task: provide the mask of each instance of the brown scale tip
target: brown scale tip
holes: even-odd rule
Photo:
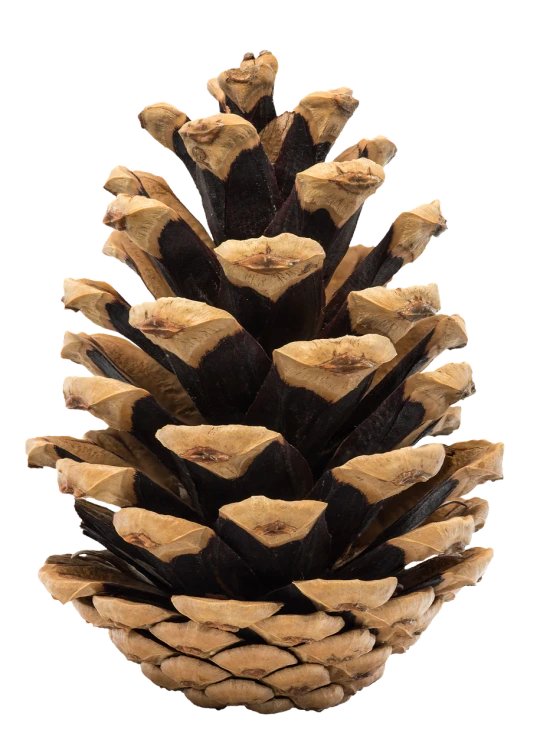
[[[181,332],[185,328],[182,325],[158,316],[153,316],[141,322],[136,327],[145,334],[150,334],[163,339],[168,339]]]
[[[410,302],[400,310],[397,313],[406,320],[413,322],[428,316],[434,315],[438,310],[430,304],[418,299]]]
[[[363,355],[358,356],[352,354],[346,353],[335,357],[327,361],[320,363],[319,367],[326,370],[337,373],[349,373],[354,372],[360,369],[367,369],[377,367],[377,363],[372,360],[368,359]]]
[[[188,450],[183,454],[183,458],[192,461],[201,463],[205,462],[210,463],[228,461],[231,456],[219,450],[210,447],[198,446]]]
[[[408,487],[418,482],[424,482],[428,480],[430,476],[425,472],[421,470],[407,470],[395,478],[392,482],[396,487]]]
[[[138,546],[142,548],[149,548],[154,547],[158,544],[150,539],[146,534],[142,533],[134,533],[126,536],[124,540],[130,544]]]
[[[253,272],[257,272],[265,274],[269,274],[286,270],[293,266],[299,260],[293,259],[286,261],[274,255],[269,251],[265,252],[259,253],[236,263],[236,264]]]
[[[284,534],[289,535],[296,533],[298,528],[281,520],[278,520],[257,526],[252,531],[263,536],[272,536]]]

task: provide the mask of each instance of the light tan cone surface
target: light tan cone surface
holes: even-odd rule
[[[279,62],[267,49],[212,78],[207,85],[221,112],[201,118],[163,102],[145,107],[138,117],[142,128],[184,164],[201,195],[207,226],[194,217],[161,177],[117,165],[104,185],[116,197],[108,206],[103,222],[113,230],[102,251],[127,264],[146,286],[155,301],[129,302],[108,283],[85,278],[64,280],[64,306],[113,334],[66,333],[62,355],[90,373],[64,380],[65,408],[87,412],[103,426],[82,436],[39,435],[26,442],[29,468],[56,468],[60,492],[72,494],[83,531],[92,541],[85,551],[48,557],[38,576],[55,601],[72,604],[85,623],[106,630],[114,647],[156,686],[207,710],[240,705],[255,713],[317,712],[340,705],[381,678],[390,659],[411,649],[449,601],[481,580],[494,554],[472,540],[489,515],[487,501],[469,493],[479,484],[501,479],[502,444],[483,440],[413,446],[425,436],[447,436],[460,426],[462,409],[455,404],[475,392],[470,365],[460,361],[423,373],[444,350],[464,347],[468,340],[462,316],[442,314],[437,284],[388,285],[401,266],[415,261],[447,227],[438,199],[400,214],[370,246],[356,243],[355,225],[384,181],[397,148],[387,137],[363,138],[328,160],[326,154],[359,104],[347,86],[304,95],[295,108],[276,115],[273,99]],[[353,719],[353,752],[363,749],[362,733]],[[474,616],[462,629],[475,642]],[[444,685],[435,674],[426,684]]]

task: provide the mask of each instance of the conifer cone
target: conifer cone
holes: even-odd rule
[[[146,107],[139,117],[142,127],[180,158],[200,193],[210,234],[188,211],[162,178],[120,166],[113,170],[104,187],[114,195],[103,220],[112,230],[103,252],[122,261],[139,275],[155,299],[132,306],[106,282],[66,279],[64,305],[115,334],[66,334],[61,357],[83,365],[92,375],[65,379],[66,407],[86,410],[108,426],[81,439],[46,435],[27,441],[29,467],[56,467],[60,492],[73,495],[83,532],[103,548],[48,557],[39,577],[55,600],[71,602],[86,622],[108,630],[113,644],[157,686],[183,693],[192,703],[209,709],[241,704],[258,713],[324,709],[341,703],[380,678],[391,655],[409,650],[448,600],[483,577],[493,551],[469,544],[487,518],[487,501],[469,495],[477,484],[501,478],[502,444],[485,441],[415,444],[424,437],[446,435],[459,427],[461,408],[454,405],[474,392],[471,367],[463,362],[425,370],[443,350],[463,347],[468,340],[462,318],[443,314],[436,284],[389,289],[388,283],[403,265],[414,261],[447,226],[437,200],[400,214],[376,247],[350,246],[364,203],[380,188],[397,147],[387,138],[362,139],[329,163],[324,159],[358,104],[347,87],[309,94],[291,111],[278,116],[272,101],[278,62],[265,50],[208,82],[220,113],[194,120],[165,102]]]

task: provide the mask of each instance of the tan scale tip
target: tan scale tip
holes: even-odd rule
[[[293,235],[289,233],[284,233],[272,238],[263,236],[257,239],[241,240],[229,240],[216,247],[215,253],[226,277],[234,286],[251,288],[272,301],[276,301],[289,288],[322,268],[325,257],[324,249],[314,240]]]
[[[383,364],[388,362],[396,357],[396,351],[390,340],[383,336],[372,334],[361,336],[353,336],[349,335],[338,338],[293,342],[273,351],[273,359],[279,374],[283,381],[289,385],[304,388],[316,393],[329,402],[335,402],[358,386],[361,381]]]
[[[340,631],[344,627],[345,623],[341,617],[327,614],[322,611],[316,611],[305,615],[283,614],[277,614],[253,625],[251,629],[267,641],[273,645],[289,647],[305,643],[321,640]]]
[[[148,392],[120,381],[102,377],[83,377],[76,376],[66,378],[64,382],[64,396],[67,409],[87,410],[116,430],[132,431],[132,413],[134,403],[140,399],[150,396]]]
[[[174,656],[165,661],[161,666],[163,672],[178,683],[180,688],[186,688],[203,689],[210,684],[216,683],[229,677],[231,675],[215,665],[197,658],[186,656]]]
[[[292,667],[287,667],[276,672],[266,677],[263,681],[271,686],[277,693],[288,696],[292,696],[301,695],[310,691],[327,685],[331,683],[329,671],[324,666],[316,664],[302,664]]]
[[[434,589],[437,596],[441,595],[444,600],[450,600],[454,598],[457,591],[464,587],[476,585],[482,578],[494,556],[494,550],[490,548],[475,547],[467,550],[462,553],[462,559],[454,566],[444,572],[442,582]]]
[[[189,120],[187,115],[168,103],[161,102],[150,106],[145,107],[138,116],[141,127],[149,132],[156,140],[169,149],[173,150],[173,136],[175,131],[179,129]]]
[[[168,645],[185,654],[202,658],[209,658],[228,647],[239,642],[239,637],[233,633],[205,626],[190,620],[186,622],[178,622],[160,621],[150,629],[151,633]]]
[[[178,690],[180,686],[173,680],[163,673],[158,665],[153,664],[149,662],[141,662],[141,670],[145,677],[159,687],[171,691]],[[203,691],[200,692],[204,695]]]
[[[124,509],[116,512],[113,518],[113,524],[116,531],[126,542],[144,549],[152,554],[161,561],[167,563],[179,556],[200,553],[207,545],[210,539],[214,536],[214,532],[209,528],[191,521],[169,515],[162,515],[149,510],[133,506],[128,509]]]
[[[84,619],[84,621],[96,627],[109,629],[114,626],[111,622],[101,616],[92,603],[91,597],[85,597],[80,599],[73,599],[71,603],[80,616]]]
[[[333,612],[348,611],[355,609],[380,606],[390,599],[397,586],[397,578],[390,577],[385,579],[369,581],[359,580],[333,580],[315,579],[295,582],[294,584],[305,596],[311,600],[315,607],[321,610]]]
[[[301,187],[304,181],[309,179],[312,184],[323,182],[328,185],[328,190],[334,185],[339,188],[345,193],[356,194],[363,197],[373,193],[384,181],[385,175],[382,167],[372,161],[364,158],[339,163],[335,162],[319,163],[298,174]]]
[[[392,598],[381,606],[363,611],[353,611],[357,624],[364,628],[378,631],[377,637],[379,642],[385,640],[383,633],[392,634],[395,627],[407,620],[419,619],[429,608],[435,600],[435,593],[433,588],[429,587],[409,594]]]
[[[301,540],[307,536],[321,516],[326,508],[326,503],[312,500],[290,501],[271,499],[264,496],[253,496],[243,501],[222,506],[219,511],[221,519],[228,519],[268,548],[277,548],[287,543]]]
[[[294,647],[294,654],[303,662],[322,664],[326,666],[333,663],[342,661],[359,656],[372,650],[376,637],[365,629],[355,629],[328,637],[323,640]]]
[[[321,144],[327,142],[333,144],[343,129],[346,123],[358,107],[359,101],[352,96],[352,90],[346,87],[325,91],[317,91],[305,96],[293,111],[303,116],[307,123],[314,144]]]
[[[180,129],[180,133],[190,157],[203,169],[209,171],[222,180],[226,180],[231,166],[242,151],[251,149],[259,145],[259,138],[255,127],[248,121],[238,115],[227,113],[222,113],[216,115],[189,121]]]
[[[124,166],[119,165],[113,169],[104,185],[104,189],[114,195],[123,194],[136,195],[141,194],[144,190],[140,180],[134,173]]]
[[[159,665],[175,653],[174,651],[141,634],[135,630],[127,630],[119,628],[110,628],[109,635],[113,643],[120,652],[130,661],[137,663],[147,662]]]
[[[315,212],[322,208],[326,209],[336,226],[340,228],[384,182],[385,176],[383,168],[374,162],[365,158],[341,162],[321,162],[296,175],[296,188],[301,206],[307,212]]]
[[[445,447],[441,444],[432,443],[416,447],[407,447],[383,453],[357,456],[339,467],[333,468],[331,472],[336,480],[361,490],[370,504],[392,497],[418,483],[427,481],[438,473],[445,460]]]
[[[296,696],[294,700],[296,705],[300,708],[306,710],[322,711],[326,709],[339,705],[343,701],[345,694],[344,687],[333,683],[324,687]]]
[[[206,626],[228,631],[236,632],[241,628],[245,628],[255,624],[275,614],[282,608],[283,604],[274,602],[243,601],[195,597],[182,595],[172,597],[172,603],[179,612],[190,619]]]
[[[440,507],[434,512],[426,522],[426,524],[432,522],[440,522],[458,516],[462,517],[469,515],[473,517],[476,531],[480,530],[485,525],[489,512],[489,506],[486,500],[478,497],[474,497],[468,500],[460,497],[461,498],[453,499]]]
[[[93,605],[105,622],[112,626],[127,630],[132,629],[146,629],[170,619],[179,617],[175,612],[147,603],[134,601],[112,596],[101,595],[92,597]]]
[[[233,706],[238,705],[261,704],[268,701],[273,698],[274,694],[271,688],[253,680],[233,679],[229,679],[210,685],[205,689],[205,693],[208,698],[216,703],[220,704]]]
[[[226,649],[220,652],[212,658],[213,663],[218,665],[236,676],[254,679],[258,680],[282,668],[297,665],[297,659],[292,653],[276,646],[263,644],[255,644],[253,645],[244,645]]]
[[[242,476],[256,457],[273,442],[285,443],[280,433],[258,426],[248,426],[232,424],[219,426],[208,425],[190,426],[166,426],[157,432],[156,437],[165,447],[181,458],[198,465],[225,479],[231,480]]]
[[[55,468],[57,462],[64,455],[79,459],[83,462],[88,462],[93,464],[114,465],[118,467],[127,467],[128,465],[123,459],[92,442],[88,439],[79,439],[68,436],[44,436],[26,440],[25,448],[28,458],[28,466],[34,468],[50,467]]]
[[[56,464],[58,486],[61,493],[73,495],[76,499],[86,497],[121,507],[130,507],[136,504],[137,500],[134,485],[136,471],[132,468],[78,462],[71,459],[59,459]]]
[[[277,60],[269,53],[264,53],[257,58],[251,53],[246,53],[242,62],[238,68],[232,68],[220,73],[216,80],[217,86],[213,87],[216,91],[211,93],[215,96],[220,94],[220,90],[226,95],[245,113],[251,112],[261,98],[272,95],[277,68]]]
[[[364,156],[382,166],[386,165],[393,159],[397,152],[397,146],[387,138],[381,135],[371,139],[362,139],[356,144],[343,151],[334,161],[338,162],[356,159]]]
[[[358,334],[377,333],[388,337],[395,344],[408,333],[415,323],[427,317],[432,317],[441,307],[437,284],[430,284],[425,286],[416,285],[404,288],[391,289],[381,286],[374,287],[358,291],[352,291],[348,296],[347,303],[352,332]]]
[[[388,544],[399,548],[403,551],[405,564],[409,564],[413,562],[420,562],[433,556],[459,553],[463,551],[470,542],[475,531],[475,524],[473,516],[457,516],[441,522],[431,523],[424,525],[405,534],[389,540]]]

